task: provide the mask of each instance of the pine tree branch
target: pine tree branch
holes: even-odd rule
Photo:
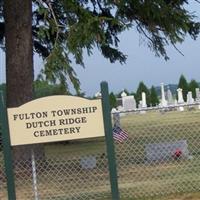
[[[146,33],[139,22],[137,21],[136,20],[137,28],[138,31],[143,33],[145,37],[151,41],[153,44],[154,42],[153,41]]]
[[[50,12],[52,15],[57,29],[56,33],[56,37],[55,40],[54,45],[57,43],[60,31],[60,26],[55,15],[55,13],[53,9],[50,1],[48,0],[46,2],[46,3],[48,7]]]
[[[174,43],[172,43],[173,46],[178,52],[179,53],[183,56],[185,55],[178,49]]]

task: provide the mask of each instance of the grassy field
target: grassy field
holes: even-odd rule
[[[181,112],[175,111],[162,113],[158,111],[148,112],[145,114],[140,114],[132,113],[121,117],[121,127],[128,132],[129,136],[128,140],[121,144],[115,143],[117,159],[119,188],[122,200],[200,200],[200,110],[193,110]],[[89,200],[93,199],[97,200],[110,200],[109,193],[109,177],[107,167],[106,150],[104,138],[99,138],[91,140],[78,141],[67,143],[54,143],[45,145],[45,167],[39,159],[36,163],[38,170],[38,183],[41,199],[69,200],[73,199],[70,195],[74,195],[74,199],[78,200],[80,199]],[[188,148],[191,159],[169,160],[164,160],[160,162],[147,162],[146,157],[145,148],[147,144],[166,142],[173,142],[180,140],[187,140]],[[33,196],[32,189],[32,175],[27,173],[26,176],[17,176],[16,182],[18,187],[18,199],[23,199],[24,184],[25,185],[26,193],[24,200]],[[89,170],[81,168],[79,160],[92,154],[97,160],[96,168]],[[28,193],[31,194],[28,198]]]

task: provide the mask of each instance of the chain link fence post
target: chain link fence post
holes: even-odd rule
[[[11,200],[15,200],[16,198],[15,192],[14,175],[13,170],[12,153],[10,144],[9,127],[8,129],[7,113],[4,96],[2,91],[0,91],[0,121],[2,128],[2,134],[3,150],[5,167],[5,171],[7,178],[7,183],[8,199]]]
[[[117,175],[116,163],[115,154],[114,143],[113,139],[112,128],[111,116],[110,112],[109,95],[108,90],[108,86],[107,82],[102,82],[101,85],[102,102],[103,112],[104,126],[106,142],[106,147],[107,151],[109,168],[110,180],[111,187],[112,197],[113,200],[119,200],[119,193]]]

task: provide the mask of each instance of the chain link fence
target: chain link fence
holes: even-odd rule
[[[115,122],[116,124],[120,124],[121,128],[129,134],[129,138],[123,142],[115,142],[116,150],[120,192],[121,196],[121,199],[134,199],[138,200],[151,199],[161,199],[169,195],[182,195],[195,192],[195,196],[200,190],[200,116],[200,111],[197,106],[187,107],[182,108],[176,107],[167,110],[159,109],[152,109],[148,111],[143,110],[139,110],[131,112],[124,112],[118,113],[120,116],[119,121]],[[200,199],[200,192],[198,196],[196,199]]]
[[[182,195],[189,193],[195,193],[200,200],[200,110],[196,106],[186,108],[181,113],[177,108],[166,110],[153,109],[148,111],[121,112],[118,124],[122,129],[128,133],[128,138],[122,142],[115,142],[119,187],[121,200],[139,200],[160,199],[179,194]],[[16,192],[17,200],[102,200],[111,200],[111,196],[107,158],[105,147],[105,142],[103,138],[89,140],[68,142],[50,143],[37,146],[30,146],[14,147],[13,151],[15,159],[13,163],[15,178]],[[4,170],[2,150],[0,152],[0,199],[7,200],[6,181]]]
[[[98,139],[98,140],[52,143],[43,145],[33,146],[27,145],[29,146],[13,147],[15,160],[14,164],[16,195],[17,200],[27,200],[31,199],[40,200],[89,200],[93,199],[98,200],[111,199],[110,187],[107,160],[105,150],[105,143],[104,139]],[[5,200],[6,198],[0,198]],[[38,154],[38,149],[40,153]]]

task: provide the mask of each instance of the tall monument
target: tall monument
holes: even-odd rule
[[[161,105],[162,107],[166,107],[167,105],[168,104],[166,99],[165,98],[164,84],[165,83],[161,83]]]
[[[177,89],[178,95],[178,101],[179,105],[180,103],[184,103],[183,95],[182,90],[183,89],[179,88]]]

